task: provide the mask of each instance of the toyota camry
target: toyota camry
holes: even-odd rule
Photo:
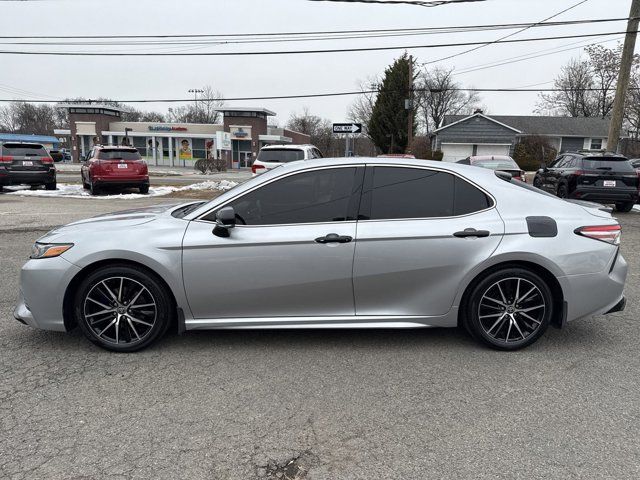
[[[550,325],[562,328],[568,321],[623,310],[627,265],[619,250],[621,227],[608,210],[597,204],[559,199],[511,178],[510,174],[464,165],[409,159],[341,158],[289,163],[245,182],[211,201],[137,209],[96,217],[57,228],[36,241],[29,261],[22,268],[20,297],[13,316],[32,327],[58,331],[80,328],[89,340],[106,349],[128,353],[149,346],[169,330],[289,328],[366,328],[463,327],[477,340],[495,349],[514,350],[535,343]]]

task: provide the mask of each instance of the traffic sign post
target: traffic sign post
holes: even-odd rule
[[[349,140],[351,135],[358,133],[362,133],[362,123],[355,123],[333,123],[333,134],[345,134],[345,157],[349,156]]]

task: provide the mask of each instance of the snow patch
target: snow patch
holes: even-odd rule
[[[97,196],[91,196],[89,192],[80,185],[72,184],[58,183],[57,190],[46,190],[42,189],[34,190],[30,190],[29,187],[5,187],[6,195],[46,197],[87,198],[106,200],[117,199],[134,199],[163,196],[171,193],[191,190],[204,191],[225,191],[230,189],[237,185],[237,182],[223,180],[218,182],[214,181],[207,181],[181,187],[166,186],[150,187],[148,194],[130,193],[105,194]]]
[[[640,205],[634,205],[633,210],[634,211],[640,213]]]

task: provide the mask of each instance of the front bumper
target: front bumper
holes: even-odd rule
[[[80,268],[60,256],[54,258],[30,260],[24,265],[21,271],[20,286],[20,292],[17,304],[14,310],[14,317],[21,322],[36,328],[57,331],[65,331],[63,308],[65,294],[68,286],[75,275],[80,272]]]
[[[638,200],[638,190],[633,188],[612,188],[590,187],[578,187],[570,196],[570,198],[585,200],[598,203],[624,203],[631,202],[636,203]]]

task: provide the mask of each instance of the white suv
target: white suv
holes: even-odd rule
[[[258,154],[257,158],[252,165],[252,171],[254,176],[279,166],[285,163],[301,160],[306,160],[310,159],[323,158],[323,156],[319,149],[313,145],[306,144],[304,145],[271,145],[263,147]]]

